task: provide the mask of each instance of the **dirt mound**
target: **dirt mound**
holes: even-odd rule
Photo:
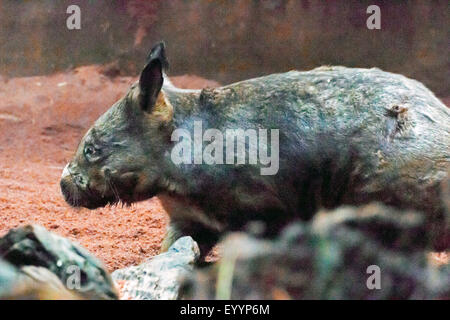
[[[116,77],[111,79],[101,74],[101,68],[97,66],[79,67],[73,71],[46,76],[8,79],[0,78],[0,236],[4,235],[9,229],[32,223],[39,224],[57,233],[81,244],[105,262],[110,271],[138,263],[144,259],[155,255],[158,251],[168,218],[157,198],[133,205],[131,208],[111,207],[91,211],[86,209],[72,209],[63,201],[59,186],[59,178],[64,166],[71,157],[81,137],[97,117],[105,111],[117,100],[124,95],[130,85],[137,78],[125,77]],[[206,86],[217,86],[216,82],[206,80],[195,76],[181,76],[171,79],[175,84],[184,88],[198,88]]]

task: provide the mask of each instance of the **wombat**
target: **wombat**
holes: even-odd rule
[[[82,139],[73,159],[64,169],[60,184],[65,200],[72,206],[93,209],[120,202],[128,204],[158,196],[172,220],[162,248],[166,248],[182,235],[191,235],[199,244],[203,256],[226,231],[245,229],[254,220],[265,226],[263,236],[271,237],[292,220],[308,221],[319,209],[377,201],[400,208],[422,211],[430,233],[416,235],[430,239],[429,243],[440,249],[448,248],[449,244],[438,241],[449,227],[439,186],[445,177],[450,160],[450,112],[423,84],[400,75],[384,72],[376,68],[366,69],[325,66],[306,72],[292,71],[243,81],[218,88],[206,88],[202,90],[184,90],[174,87],[165,74],[168,64],[163,43],[159,43],[151,51],[139,79],[122,98],[95,122]]]

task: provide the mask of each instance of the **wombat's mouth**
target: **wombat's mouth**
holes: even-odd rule
[[[85,192],[81,190],[75,185],[71,183],[64,179],[60,180],[60,188],[66,202],[71,206],[76,208],[80,207],[84,207],[90,209],[96,209],[102,207],[104,207],[109,204],[115,204],[121,200],[116,197],[107,197],[99,196],[91,192],[92,193]]]
[[[75,184],[66,178],[60,180],[60,188],[66,202],[71,206],[77,208],[82,207],[90,209],[95,209],[109,205],[115,205],[120,203],[127,206],[131,205],[133,203],[145,200],[151,198],[157,194],[157,190],[148,190],[143,194],[138,194],[134,193],[134,188],[129,188],[125,191],[123,187],[119,190],[115,185],[112,196],[107,196],[101,195],[91,190],[88,192],[82,190]]]

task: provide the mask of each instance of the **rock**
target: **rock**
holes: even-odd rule
[[[112,273],[112,277],[120,289],[120,293],[121,299],[140,300],[173,300],[178,299],[181,280],[192,272],[195,262],[199,259],[200,253],[197,243],[190,237],[186,236],[179,239],[166,252],[151,258],[140,265],[117,270]]]
[[[11,231],[0,240],[0,257],[18,269],[21,276],[25,276],[36,283],[44,283],[55,292],[60,292],[63,296],[69,293],[88,299],[117,299],[117,294],[112,281],[101,262],[94,257],[86,250],[80,246],[66,239],[48,231],[43,227],[35,225],[29,225]]]
[[[446,209],[447,214],[450,221],[450,168],[447,174],[447,178],[443,181],[442,186],[442,194],[444,205]]]
[[[277,240],[264,240],[242,233],[235,233],[227,237],[223,244],[223,256],[215,266],[197,271],[185,280],[180,291],[180,297],[187,299],[375,299],[417,299],[446,298],[450,297],[450,265],[437,266],[430,264],[424,246],[426,241],[421,239],[424,222],[419,214],[412,212],[402,212],[384,206],[372,204],[357,208],[351,207],[341,208],[331,212],[320,212],[310,224],[295,223],[289,226]]]
[[[445,226],[445,231],[440,238],[436,240],[438,250],[443,251],[443,249],[447,248],[447,253],[450,253],[448,246],[450,243],[450,164],[446,176],[441,183],[441,192],[442,204],[444,211],[446,215]]]
[[[31,266],[25,267],[21,270],[2,260],[0,260],[0,299],[19,300],[36,300],[75,299],[80,299],[80,297],[66,289],[62,283],[54,273],[42,267],[37,267]]]
[[[15,287],[20,277],[20,275],[18,271],[15,267],[4,261],[0,259],[0,297],[3,297],[10,293],[16,291]]]

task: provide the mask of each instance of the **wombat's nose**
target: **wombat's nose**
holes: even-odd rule
[[[62,179],[70,175],[69,168],[68,170],[69,164],[69,162],[64,168],[62,173],[61,178]]]

